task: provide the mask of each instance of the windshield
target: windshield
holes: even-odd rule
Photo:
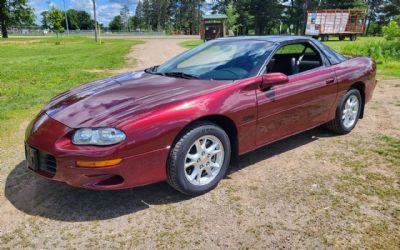
[[[267,41],[243,40],[230,41],[228,40],[217,40],[203,44],[182,54],[159,66],[147,71],[151,73],[174,77],[190,78],[210,80],[237,80],[250,77],[257,75],[263,65],[275,46],[275,44]]]

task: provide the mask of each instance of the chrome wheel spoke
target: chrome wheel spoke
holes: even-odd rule
[[[194,141],[194,142],[186,154],[185,162],[184,167],[185,175],[187,179],[191,184],[196,185],[206,185],[215,179],[219,172],[223,164],[225,155],[224,147],[220,139],[215,136],[211,135],[206,135],[201,137]]]
[[[346,128],[350,128],[351,127],[355,124],[359,110],[359,102],[358,98],[354,95],[351,95],[346,101],[342,113],[342,120],[343,124]]]
[[[205,167],[204,169],[209,177],[212,177],[213,175],[213,174],[212,170],[210,166]]]
[[[186,157],[191,160],[193,161],[197,161],[199,159],[199,155],[197,154],[190,154],[188,153]]]
[[[198,167],[195,167],[192,172],[189,176],[191,180],[196,180],[200,173],[200,171]]]

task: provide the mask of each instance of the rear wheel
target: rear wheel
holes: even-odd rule
[[[339,35],[339,40],[341,41],[345,40],[345,36],[343,35]]]
[[[350,34],[350,40],[353,41],[357,40],[357,35],[356,34],[352,34],[351,36]]]
[[[212,123],[204,122],[188,128],[178,140],[171,151],[167,167],[168,183],[177,190],[188,195],[199,195],[207,192],[216,187],[220,180],[224,177],[230,161],[231,151],[231,147],[228,135],[226,134],[224,130]]]
[[[328,41],[329,40],[329,36],[327,35],[321,35],[321,41]]]
[[[327,123],[327,127],[332,131],[339,134],[346,134],[352,131],[356,125],[358,121],[360,114],[362,106],[362,100],[360,92],[356,89],[350,89],[343,98],[336,110],[336,115],[335,119]]]

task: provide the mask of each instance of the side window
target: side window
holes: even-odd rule
[[[267,73],[277,72],[285,74],[289,76],[317,68],[323,65],[322,59],[320,53],[313,47],[308,43],[296,43],[283,46],[277,51],[269,63],[267,67]]]
[[[277,54],[300,54],[304,51],[305,47],[303,44],[290,44],[285,46],[284,46],[279,49],[276,53]]]

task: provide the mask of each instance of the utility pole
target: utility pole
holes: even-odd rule
[[[93,5],[94,19],[95,35],[95,40],[97,44],[98,41],[98,28],[97,24],[96,9],[96,1],[94,0],[92,0]]]
[[[63,0],[64,8],[65,16],[65,20],[67,32],[68,37],[69,35],[69,31],[68,20],[66,7],[65,2],[65,0]]]

